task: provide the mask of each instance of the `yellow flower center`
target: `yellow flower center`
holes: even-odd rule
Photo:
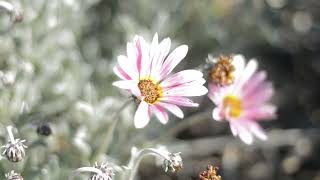
[[[237,118],[240,116],[242,109],[242,107],[241,100],[237,97],[233,95],[229,95],[225,97],[223,101],[223,108],[226,109],[229,114],[230,117]]]
[[[162,95],[162,87],[161,89],[160,85],[149,79],[142,79],[144,80],[140,80],[138,84],[138,88],[140,89],[141,94],[144,98],[144,101],[150,104],[153,104],[157,102]]]

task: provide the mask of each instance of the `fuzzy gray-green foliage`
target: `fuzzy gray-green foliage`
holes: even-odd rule
[[[212,1],[206,0],[167,0],[161,1],[135,0],[131,1],[67,0],[46,1],[42,0],[14,0],[14,4],[23,11],[23,21],[7,28],[8,16],[1,12],[0,47],[0,142],[3,146],[7,140],[5,127],[12,124],[19,130],[13,134],[18,138],[26,139],[29,147],[26,152],[26,158],[22,162],[13,164],[4,159],[0,159],[0,179],[4,179],[4,174],[14,169],[22,174],[26,180],[55,180],[66,179],[75,168],[93,165],[96,160],[102,161],[107,159],[120,165],[127,163],[131,146],[156,146],[157,142],[148,140],[159,136],[176,123],[173,118],[166,127],[153,120],[151,125],[142,130],[134,130],[132,121],[134,104],[125,109],[117,126],[113,140],[108,148],[98,154],[101,143],[106,137],[106,132],[113,121],[112,114],[126,101],[128,94],[110,86],[115,78],[112,69],[117,55],[126,53],[126,42],[132,38],[134,34],[140,34],[150,40],[154,33],[158,32],[161,38],[169,36],[173,38],[173,46],[184,43],[189,45],[190,52],[179,68],[184,66],[195,67],[203,62],[208,53],[240,51],[250,53],[244,48],[265,44],[295,53],[299,47],[312,49],[313,44],[307,45],[306,40],[313,37],[307,33],[311,29],[305,29],[309,22],[294,22],[298,12],[298,18],[306,20],[308,16],[317,11],[311,6],[317,2],[310,0],[306,2],[301,10],[301,1],[280,1],[286,3],[281,7],[269,3],[274,1],[231,0],[227,2],[223,0]],[[38,135],[35,128],[46,122],[51,126],[53,134],[47,137]],[[198,111],[192,108],[192,112]]]

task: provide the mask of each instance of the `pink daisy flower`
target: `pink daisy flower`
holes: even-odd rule
[[[192,107],[196,107],[199,105],[186,97],[199,96],[206,94],[208,90],[203,85],[205,81],[201,72],[196,70],[185,70],[171,75],[172,70],[179,64],[186,55],[188,50],[188,45],[182,45],[178,47],[169,54],[171,43],[170,38],[166,38],[159,43],[157,34],[155,34],[151,44],[146,43],[143,37],[135,36],[133,42],[127,42],[127,56],[122,55],[118,57],[118,64],[113,69],[116,75],[123,80],[114,82],[113,85],[123,89],[129,90],[140,102],[134,116],[134,124],[136,128],[142,128],[146,126],[150,120],[150,118],[154,113],[161,123],[166,124],[168,121],[168,111],[180,118],[185,117],[179,106]]]
[[[213,101],[216,106],[213,111],[212,115],[215,120],[219,121],[226,120],[229,122],[232,133],[235,136],[239,136],[241,140],[247,144],[251,144],[254,136],[262,140],[266,140],[267,137],[264,131],[258,123],[260,120],[276,118],[275,117],[276,106],[275,106],[266,102],[272,97],[274,92],[273,87],[271,82],[266,82],[266,72],[264,71],[256,72],[257,68],[257,64],[256,60],[250,60],[246,66],[244,57],[240,55],[235,55],[231,62],[235,69],[233,75],[234,79],[234,83],[227,86],[223,86],[212,83],[209,84],[209,98]]]

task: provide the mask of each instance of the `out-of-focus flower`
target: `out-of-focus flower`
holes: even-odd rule
[[[39,124],[36,131],[37,131],[38,134],[42,136],[50,136],[52,134],[52,130],[48,122],[44,122],[40,124]]]
[[[127,47],[127,56],[118,56],[118,65],[114,67],[114,73],[123,80],[114,82],[113,85],[123,89],[129,90],[140,102],[134,117],[134,123],[136,128],[142,128],[146,126],[150,120],[151,115],[154,113],[161,123],[166,124],[168,121],[168,115],[166,109],[181,119],[184,115],[182,111],[178,106],[197,107],[198,105],[186,97],[203,95],[207,93],[207,89],[203,85],[205,81],[201,72],[196,70],[186,70],[170,75],[172,71],[182,60],[186,55],[189,47],[185,45],[178,46],[174,51],[169,54],[171,43],[170,37],[165,39],[159,43],[157,34],[155,34],[151,44],[146,43],[142,37],[136,36],[132,42],[128,42]]]
[[[171,171],[170,172],[174,173],[182,169],[183,167],[183,163],[182,159],[180,155],[182,153],[170,153],[169,156],[170,158],[169,159],[165,159],[163,162],[163,165],[165,172]]]
[[[222,180],[221,176],[217,174],[218,168],[212,165],[208,165],[207,170],[204,171],[199,174],[199,180]]]
[[[112,167],[108,164],[107,163],[103,163],[99,164],[96,162],[94,168],[100,169],[99,170],[103,173],[101,174],[96,174],[96,173],[91,176],[90,179],[91,180],[112,180],[114,175],[115,175],[113,167]]]
[[[267,140],[267,136],[257,122],[264,119],[271,119],[275,118],[276,105],[275,106],[266,102],[272,97],[274,92],[273,87],[271,82],[266,82],[266,72],[262,71],[256,72],[257,68],[257,64],[256,60],[250,60],[245,67],[245,62],[244,57],[240,55],[233,56],[233,64],[235,64],[234,83],[228,86],[220,86],[214,83],[209,83],[209,97],[217,106],[213,111],[213,119],[218,121],[225,120],[229,121],[231,130],[234,136],[239,136],[241,140],[250,145],[253,141],[253,135],[263,140]]]
[[[12,171],[6,174],[5,173],[5,177],[8,179],[6,180],[23,180],[23,178],[20,174],[15,172],[12,170]]]

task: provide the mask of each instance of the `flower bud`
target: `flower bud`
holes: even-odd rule
[[[4,146],[1,147],[5,149],[4,150],[2,154],[4,156],[10,161],[13,162],[18,162],[22,161],[25,156],[25,148],[27,148],[27,147],[24,143],[27,141],[25,140],[15,139],[15,141],[14,142],[8,141],[8,143]]]
[[[173,173],[177,172],[182,169],[183,165],[182,159],[180,155],[180,153],[170,153],[169,156],[170,159],[165,159],[163,163],[163,165],[165,172],[168,172],[169,171]]]
[[[11,172],[6,174],[5,176],[7,179],[8,180],[23,180],[23,177],[18,173],[16,173],[12,170]]]

